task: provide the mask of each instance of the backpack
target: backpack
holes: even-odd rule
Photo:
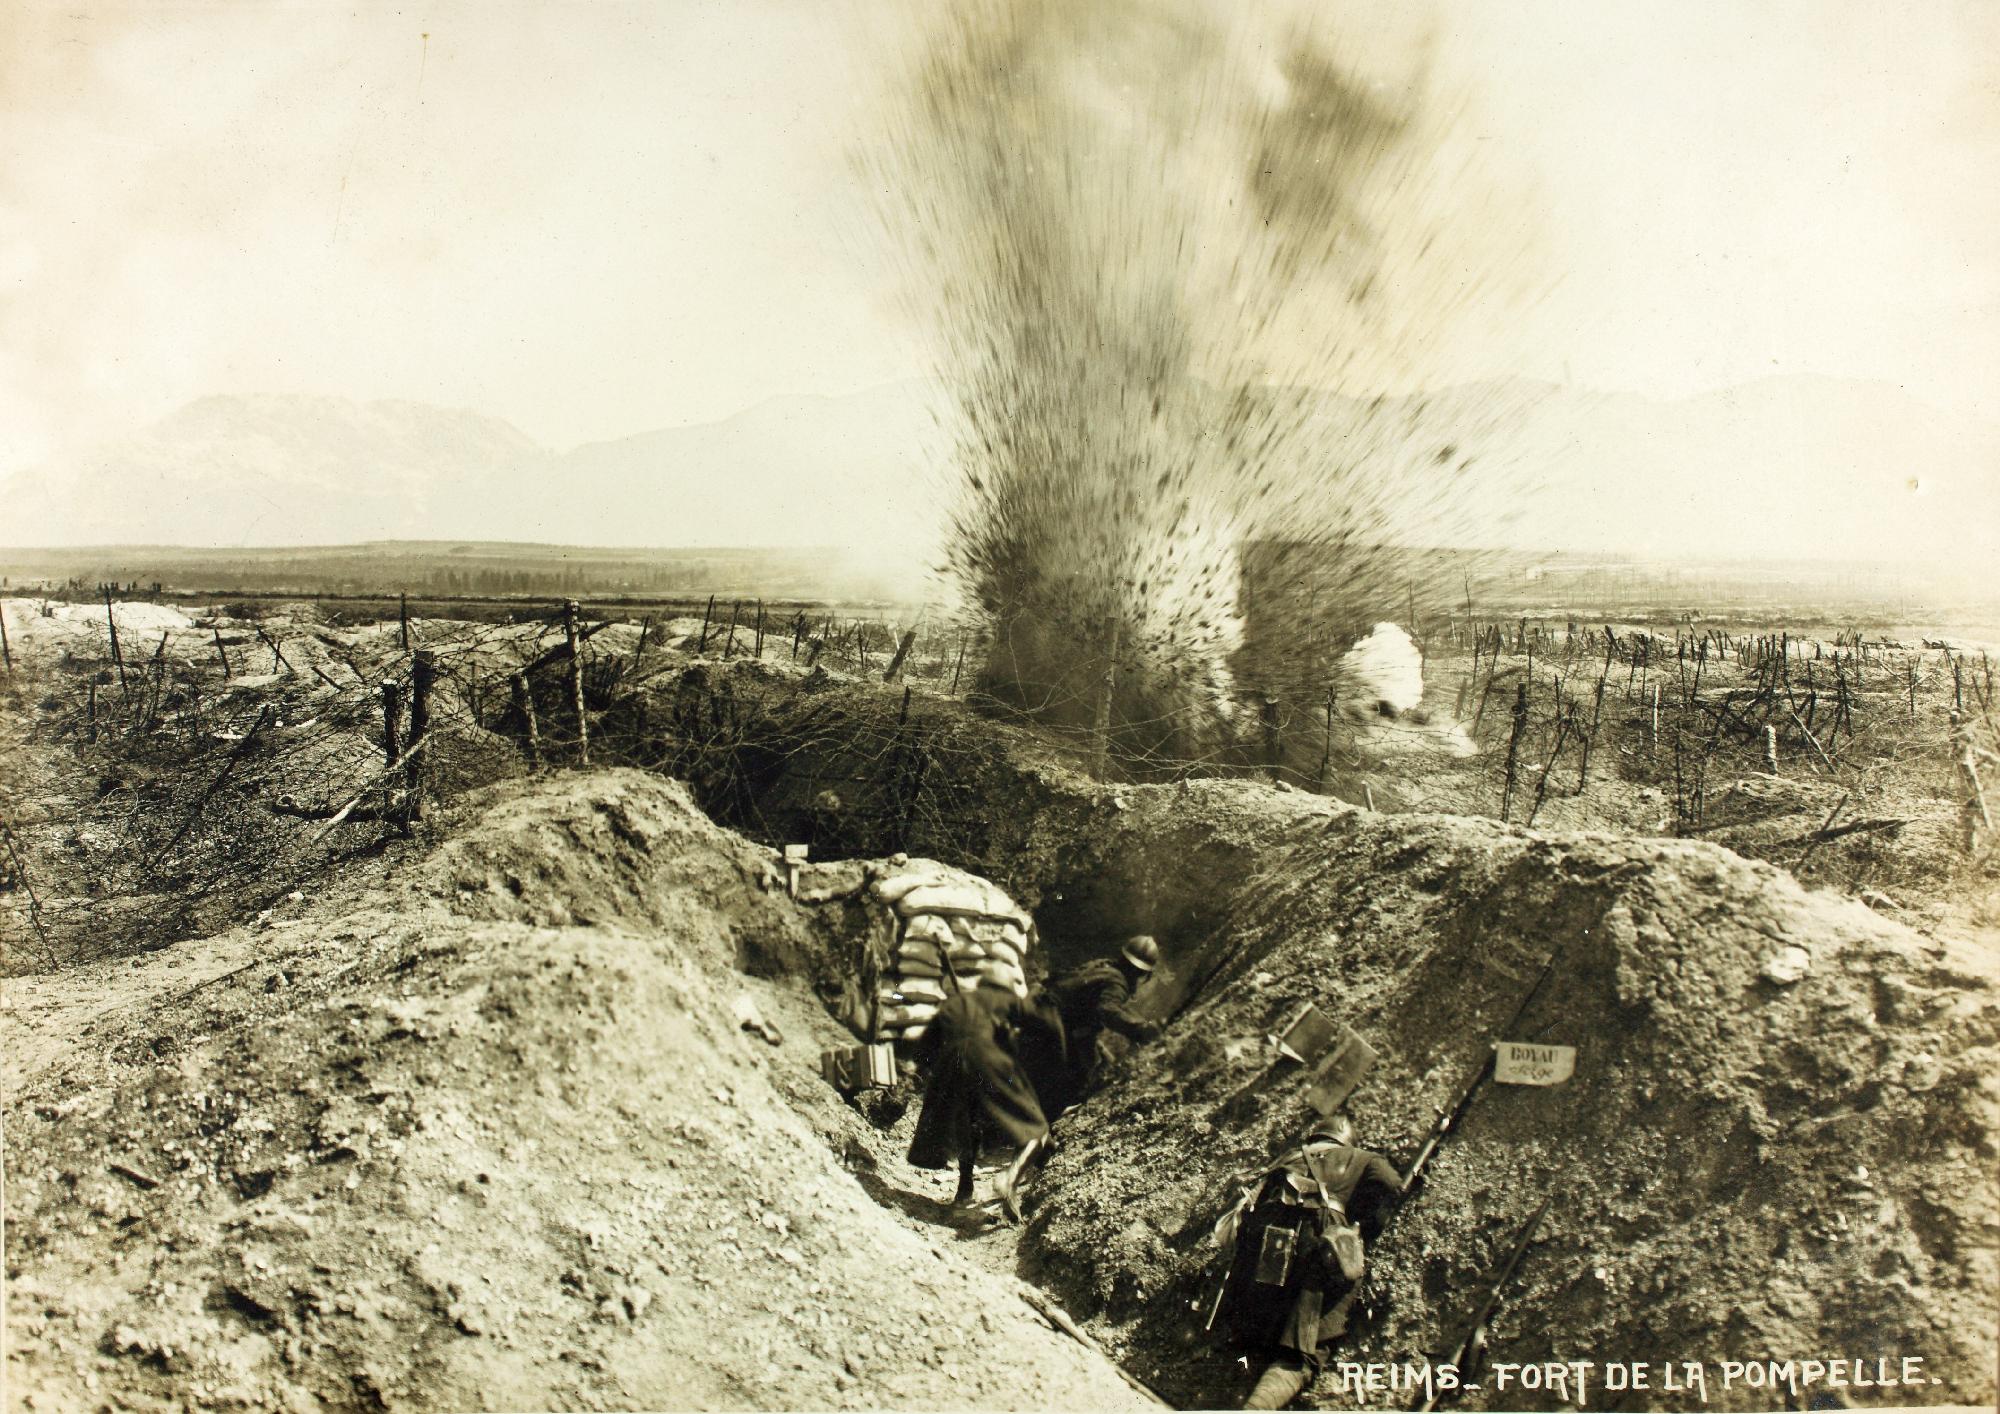
[[[1350,1282],[1359,1282],[1366,1269],[1365,1247],[1359,1227],[1348,1220],[1343,1207],[1329,1194],[1308,1146],[1301,1146],[1301,1156],[1308,1172],[1319,1190],[1326,1216],[1324,1234],[1343,1277]]]

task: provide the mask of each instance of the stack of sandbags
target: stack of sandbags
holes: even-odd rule
[[[950,991],[989,979],[1027,997],[1027,961],[1034,934],[1032,920],[1006,894],[987,881],[933,861],[912,860],[905,866],[870,883],[869,895],[892,909],[897,919],[897,948],[879,979],[876,1036],[887,1040],[920,1039]]]

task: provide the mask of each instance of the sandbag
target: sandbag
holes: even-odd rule
[[[1000,890],[985,882],[968,876],[964,880],[924,886],[910,891],[897,904],[898,911],[906,917],[928,912],[952,915],[1016,920],[1024,929],[1028,921],[1026,915]]]
[[[1012,947],[1019,953],[1026,950],[1026,934],[1019,924],[1009,919],[987,917],[954,919],[954,925],[962,923],[964,928],[953,930],[959,934],[988,948],[1002,944]]]
[[[933,952],[930,956],[923,958],[897,957],[894,969],[896,973],[902,976],[934,980],[941,979],[943,975],[942,963]]]
[[[908,919],[904,925],[903,938],[905,942],[931,943],[943,948],[954,942],[954,935],[946,918],[933,914],[921,914]]]
[[[871,885],[870,890],[875,897],[888,904],[895,905],[914,889],[948,880],[953,872],[948,867],[934,861],[913,860],[901,872],[878,879]]]
[[[901,898],[896,905],[898,912],[907,917],[923,913],[957,914],[961,913],[980,914],[986,912],[987,890],[978,880],[968,878],[929,882],[912,890]]]
[[[952,940],[949,936],[938,938],[906,934],[897,945],[897,956],[903,957],[935,960],[942,948],[949,946]]]
[[[1014,943],[1004,940],[999,940],[988,945],[988,956],[995,961],[1005,963],[1016,968],[1025,968],[1023,952]]]
[[[946,997],[946,988],[939,983],[928,979],[904,977],[895,984],[895,990],[903,1001],[942,1003]]]

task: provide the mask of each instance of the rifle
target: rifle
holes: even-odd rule
[[[1454,1349],[1447,1363],[1469,1373],[1468,1356],[1484,1343],[1486,1326],[1503,1290],[1517,1268],[1553,1200],[1553,1186],[1520,1232],[1503,1266],[1487,1287],[1464,1337]],[[1432,1392],[1413,1408],[1423,1414],[1435,1408],[1443,1394],[1433,1387]]]
[[[1214,1298],[1209,1304],[1207,1316],[1203,1327],[1204,1331],[1212,1331],[1228,1289],[1235,1268],[1238,1240],[1241,1231],[1239,1217],[1239,1228],[1232,1234],[1225,1256],[1221,1278],[1217,1286]],[[1247,1195],[1231,1208],[1248,1207]],[[1232,1176],[1231,1187],[1235,1186],[1242,1176]]]
[[[1449,1110],[1438,1109],[1437,1117],[1406,1173],[1406,1191],[1414,1186],[1446,1135],[1462,1118],[1481,1086],[1491,1073],[1495,1062],[1495,1049],[1490,1046],[1461,1089]],[[1501,1029],[1503,1033],[1513,1027],[1528,1010],[1552,971],[1559,953],[1553,950],[1544,962],[1533,984]]]

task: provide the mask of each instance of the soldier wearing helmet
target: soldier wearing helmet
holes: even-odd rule
[[[1349,1224],[1347,1209],[1361,1183],[1372,1180],[1397,1196],[1407,1191],[1408,1181],[1381,1155],[1355,1146],[1352,1121],[1341,1115],[1314,1121],[1300,1146],[1286,1153],[1217,1225],[1216,1241],[1236,1247],[1222,1299],[1236,1340],[1274,1352],[1244,1408],[1281,1409],[1307,1385],[1324,1361],[1323,1345],[1345,1334],[1360,1271],[1359,1235]],[[1336,1243],[1350,1243],[1351,1276],[1339,1258]]]
[[[1152,936],[1140,934],[1126,939],[1115,958],[1098,958],[1050,982],[1045,993],[1061,1016],[1067,1059],[1066,1085],[1061,1094],[1045,1097],[1052,1116],[1073,1104],[1095,1087],[1110,1056],[1105,1044],[1107,1031],[1141,1044],[1159,1035],[1160,1025],[1134,1012],[1130,1003],[1159,965],[1160,949]]]

